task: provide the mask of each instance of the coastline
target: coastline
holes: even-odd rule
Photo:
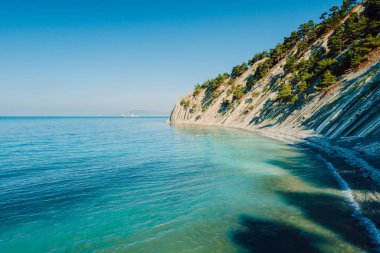
[[[361,157],[352,149],[342,147],[322,136],[316,134],[312,131],[307,131],[300,129],[296,129],[296,131],[282,130],[276,127],[271,127],[271,130],[266,130],[242,126],[231,126],[219,124],[170,123],[172,125],[216,126],[219,127],[224,127],[241,130],[256,134],[281,141],[293,146],[305,148],[316,154],[320,160],[324,162],[326,166],[336,178],[344,194],[347,198],[353,209],[353,215],[367,230],[375,246],[375,252],[380,252],[380,190],[380,172],[374,167]]]

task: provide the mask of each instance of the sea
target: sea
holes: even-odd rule
[[[0,253],[33,252],[180,252],[308,252],[373,252],[373,243],[366,227],[354,214],[353,205],[342,190],[336,176],[320,158],[310,150],[241,130],[217,127],[185,126],[171,126],[165,117],[149,118],[93,117],[0,117]]]

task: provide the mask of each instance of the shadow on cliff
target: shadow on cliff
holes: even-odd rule
[[[203,108],[207,108],[212,105],[213,101],[213,96],[212,92],[208,87],[205,92],[204,96],[201,103]]]
[[[336,114],[336,110],[339,105],[345,105],[341,112],[334,117],[326,126],[324,126],[320,133],[323,134],[329,133],[329,130],[333,130],[350,116],[355,115],[355,119],[346,126],[341,132],[341,136],[347,136],[355,134],[361,129],[360,127],[363,123],[363,118],[367,121],[379,117],[380,113],[378,106],[374,106],[363,111],[357,110],[364,103],[369,100],[380,100],[380,99],[376,94],[379,89],[379,77],[370,84],[365,86],[362,90],[360,85],[366,77],[373,75],[380,69],[380,63],[373,66],[355,78],[346,82],[344,90],[340,91],[346,94],[327,104],[318,108],[310,115],[306,115],[308,119],[302,122],[305,129],[316,129],[331,116]],[[281,124],[296,110],[301,108],[316,99],[317,93],[315,93],[312,85],[306,98],[298,97],[298,101],[294,104],[283,104],[273,99],[268,99],[263,106],[259,114],[251,119],[249,125],[258,125],[263,123],[268,120],[272,122],[259,128],[266,128]],[[359,95],[350,101],[346,101],[348,93],[359,92],[364,95]],[[322,99],[331,92],[333,93],[338,91],[327,91],[318,99]],[[379,104],[375,102],[374,105]]]
[[[354,136],[360,131],[362,126],[375,118],[380,118],[380,112],[378,105],[380,99],[377,94],[379,89],[380,89],[378,84],[379,80],[374,80],[364,86],[361,85],[365,78],[374,74],[380,68],[380,64],[376,64],[357,77],[347,82],[345,85],[347,89],[343,90],[344,94],[334,101],[323,106],[318,109],[303,122],[304,127],[307,129],[315,129],[320,128],[323,122],[327,122],[329,117],[333,116],[327,124],[320,129],[320,133],[329,137],[331,131],[336,131],[337,126],[344,127],[338,132],[339,136]],[[362,106],[367,102],[373,100],[375,101],[371,104],[375,105],[367,108]],[[348,100],[347,98],[350,93],[357,93],[353,99]],[[347,119],[353,119],[348,122]],[[341,109],[337,110],[340,105]],[[359,110],[360,107],[365,108]]]
[[[252,125],[258,125],[269,119],[275,119],[277,120],[273,123],[267,124],[263,126],[260,127],[260,129],[271,127],[282,123],[293,113],[293,111],[301,106],[301,103],[293,104],[282,104],[277,101],[278,100],[272,99],[268,99],[264,104],[259,114],[259,116],[256,116],[252,118],[249,124]],[[311,100],[311,97],[307,99]]]

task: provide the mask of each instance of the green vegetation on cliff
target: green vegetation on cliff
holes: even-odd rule
[[[354,0],[344,0],[341,6],[334,6],[320,16],[321,22],[317,24],[311,20],[303,24],[272,49],[258,53],[245,63],[233,67],[231,74],[222,74],[195,87],[193,96],[198,96],[204,88],[203,107],[205,111],[223,92],[226,92],[226,97],[220,105],[225,109],[232,109],[235,101],[239,101],[245,94],[256,93],[255,88],[265,80],[268,88],[263,88],[261,92],[270,91],[277,91],[277,100],[282,105],[300,103],[311,94],[324,91],[334,84],[338,84],[343,75],[360,67],[368,61],[371,53],[380,48],[380,0],[369,0],[358,3]],[[244,76],[245,86],[234,84]],[[187,103],[180,103],[185,107],[190,107]],[[247,71],[251,71],[247,75],[243,76]],[[277,75],[273,74],[276,69]]]

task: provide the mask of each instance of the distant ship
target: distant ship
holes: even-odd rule
[[[123,114],[119,115],[123,118],[138,117],[140,117],[140,115],[131,113],[132,114],[126,114],[128,115]]]

